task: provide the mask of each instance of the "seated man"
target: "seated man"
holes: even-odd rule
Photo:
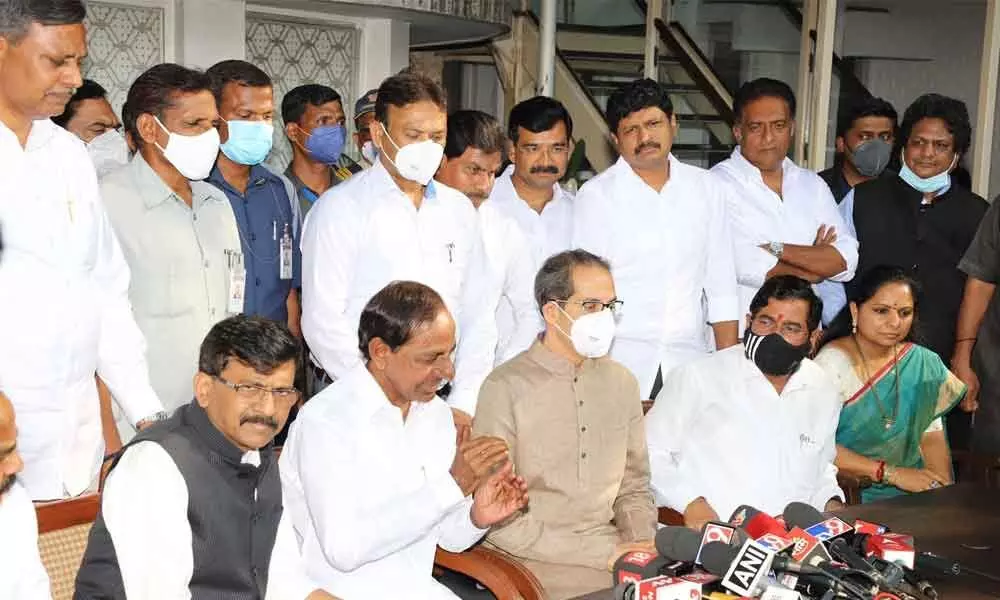
[[[213,326],[201,346],[198,372],[194,379],[195,400],[177,410],[171,418],[141,432],[119,454],[105,483],[100,514],[94,524],[76,582],[76,598],[262,598],[266,600],[331,599],[307,579],[290,521],[284,517],[280,480],[271,442],[300,396],[293,385],[301,346],[284,325],[258,317],[233,316]]]
[[[806,502],[823,511],[840,507],[843,494],[836,481],[835,436],[841,405],[837,390],[818,365],[807,358],[818,339],[822,303],[807,281],[788,274],[769,278],[752,299],[742,346],[734,346],[671,372],[645,421],[652,472],[652,487],[658,503],[683,513],[686,525],[698,529],[709,520],[726,519],[742,503],[772,514],[780,514],[790,501]]]
[[[0,598],[24,600],[47,600],[51,598],[49,579],[39,556],[36,514],[30,498],[24,488],[16,478],[24,465],[18,452],[16,442],[17,431],[13,406],[7,397],[0,391],[0,530],[3,541],[0,545],[0,563],[3,567],[3,574],[0,578]]]
[[[551,599],[570,598],[610,586],[609,569],[622,553],[636,549],[651,550],[657,514],[649,488],[649,468],[639,388],[635,377],[624,367],[607,356],[615,331],[615,313],[620,305],[607,261],[580,249],[558,253],[545,262],[535,280],[535,296],[545,322],[545,332],[530,348],[491,373],[482,386],[473,426],[474,433],[499,436],[508,442],[516,472],[527,480],[531,507],[489,534],[487,542],[519,559],[538,577]]]
[[[458,553],[478,541],[490,526],[505,519],[527,504],[523,478],[515,477],[504,447],[466,452],[457,433],[450,408],[435,394],[454,373],[455,324],[440,295],[425,284],[397,280],[376,293],[362,310],[358,332],[359,348],[364,360],[308,402],[293,424],[281,459],[282,485],[310,576],[326,590],[345,598],[404,598],[411,600],[449,599],[457,597],[431,578],[436,546]],[[471,464],[470,455],[481,457],[492,467],[490,475]]]

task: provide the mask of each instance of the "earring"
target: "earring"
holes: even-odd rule
[[[852,321],[852,334],[856,335],[857,333],[857,323]]]

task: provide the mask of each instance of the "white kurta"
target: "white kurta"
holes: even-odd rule
[[[128,296],[129,270],[99,197],[95,170],[82,141],[48,120],[34,121],[26,147],[22,148],[13,132],[0,122],[0,218],[4,248],[0,268],[0,329],[5,343],[0,344],[0,380],[18,415],[19,447],[26,465],[21,479],[33,500],[54,499],[81,494],[96,480],[104,448],[94,373],[101,375],[132,424],[162,409],[150,384],[144,339],[134,319]]]
[[[732,241],[724,201],[718,182],[705,170],[682,163],[671,155],[669,181],[659,192],[648,186],[621,157],[614,165],[585,184],[575,198],[574,245],[610,260],[618,298],[625,302],[610,355],[630,369],[637,378],[643,398],[649,397],[658,368],[662,368],[664,377],[677,366],[702,357],[711,350],[707,325],[741,319]]]
[[[430,182],[419,210],[394,182],[380,161],[373,167],[355,175],[324,193],[307,215],[302,237],[303,333],[314,357],[332,378],[340,378],[362,360],[358,344],[359,319],[364,306],[383,287],[395,280],[411,280],[426,284],[439,293],[459,325],[456,372],[450,403],[474,415],[479,386],[492,368],[496,344],[496,325],[493,310],[488,309],[491,296],[495,307],[497,297],[490,290],[490,270],[485,253],[476,210],[463,194],[438,182]]]
[[[311,579],[340,599],[405,597],[415,600],[455,599],[455,595],[431,578],[436,546],[458,553],[468,548],[486,533],[471,523],[471,497],[466,499],[449,472],[456,449],[456,432],[451,411],[441,399],[412,403],[405,421],[364,365],[360,364],[310,400],[293,424],[279,462],[286,515],[290,514]]]
[[[0,578],[0,598],[14,600],[51,600],[50,582],[39,554],[37,522],[35,509],[24,487],[20,483],[16,483],[0,500],[0,540],[0,563],[3,569],[3,574]]]
[[[691,501],[702,495],[724,521],[742,503],[771,514],[780,514],[791,501],[807,502],[821,511],[830,497],[844,498],[836,479],[837,470],[833,463],[836,455],[835,435],[841,407],[839,392],[820,367],[806,358],[779,395],[753,362],[745,358],[743,346],[733,346],[704,359],[675,369],[664,381],[664,387],[645,419],[654,494],[658,504],[682,512]]]
[[[843,306],[844,290],[840,283],[852,280],[858,261],[858,243],[839,211],[828,186],[817,174],[797,166],[788,158],[784,159],[781,197],[765,185],[759,169],[745,159],[737,146],[729,158],[714,166],[711,171],[723,184],[735,247],[737,276],[740,284],[741,312],[746,315],[752,299],[765,280],[766,274],[778,263],[777,259],[759,245],[773,242],[809,246],[814,243],[818,229],[822,226],[833,226],[838,234],[834,246],[846,263],[846,270],[813,287],[824,301],[824,322],[830,321],[837,306]],[[739,328],[742,333],[745,322],[741,319]]]

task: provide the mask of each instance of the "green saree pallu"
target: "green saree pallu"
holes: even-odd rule
[[[950,372],[935,353],[921,346],[909,343],[900,347],[896,369],[892,360],[859,389],[844,403],[836,435],[837,443],[868,458],[885,461],[887,465],[908,468],[921,469],[925,467],[920,447],[923,436],[934,420],[948,413],[965,396],[966,386]],[[907,493],[893,486],[877,483],[861,492],[864,503]],[[897,394],[897,372],[899,389]]]

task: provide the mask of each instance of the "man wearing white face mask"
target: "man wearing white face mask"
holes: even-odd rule
[[[459,329],[455,380],[449,400],[461,425],[473,414],[479,385],[491,368],[497,333],[492,311],[480,309],[489,304],[490,272],[483,248],[476,211],[464,194],[432,180],[441,162],[445,144],[447,118],[444,91],[430,79],[406,70],[385,80],[379,89],[371,132],[380,157],[376,164],[327,191],[308,213],[302,235],[303,333],[312,354],[315,376],[325,383],[341,377],[362,360],[358,345],[357,322],[365,303],[376,292],[393,280],[412,280],[428,285],[441,295],[450,311],[456,315]]]
[[[122,125],[107,99],[107,92],[100,84],[85,78],[82,85],[74,92],[63,113],[51,119],[54,123],[74,134],[85,143],[99,178],[111,171],[127,163],[130,157],[129,148],[121,131]]]
[[[473,425],[474,434],[500,437],[506,441],[516,472],[528,482],[529,509],[490,532],[487,542],[517,558],[539,578],[549,597],[557,600],[607,588],[610,568],[623,553],[634,550],[653,551],[656,512],[650,488],[650,472],[638,382],[628,369],[608,357],[622,300],[617,299],[608,261],[578,248],[548,258],[535,278],[535,296],[545,322],[545,333],[526,351],[494,370],[483,383]]]
[[[174,64],[160,64],[146,71],[133,82],[126,102],[130,108],[125,126],[138,146],[138,152],[129,165],[106,176],[101,183],[101,194],[131,271],[130,297],[137,322],[148,342],[151,383],[168,411],[190,402],[199,345],[215,322],[242,311],[246,281],[241,244],[232,208],[224,193],[202,179],[208,176],[219,152],[218,115],[210,79],[206,74]],[[134,432],[119,421],[119,429],[124,441]]]
[[[967,109],[962,101],[935,94],[927,94],[918,98],[906,109],[900,129],[901,165],[899,174],[885,173],[877,179],[857,185],[845,198],[840,208],[846,222],[855,230],[859,246],[859,259],[855,279],[847,285],[848,297],[853,297],[854,287],[868,270],[881,264],[906,268],[923,289],[920,319],[924,345],[937,353],[947,365],[957,344],[967,349],[972,347],[974,339],[955,339],[956,325],[967,275],[958,266],[974,237],[988,206],[983,198],[953,182],[950,174],[970,147],[971,126]],[[968,441],[969,415],[956,409],[947,416],[948,436],[953,448],[964,448]]]

